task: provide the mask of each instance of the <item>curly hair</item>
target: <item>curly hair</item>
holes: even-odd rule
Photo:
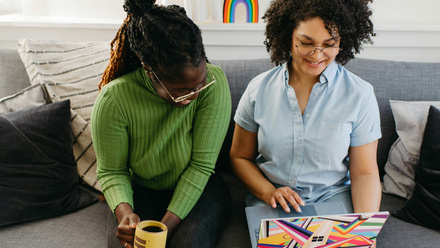
[[[315,17],[320,17],[324,22],[326,28],[331,35],[333,30],[337,30],[341,38],[340,45],[341,50],[334,60],[343,65],[355,57],[353,56],[359,53],[364,43],[373,43],[370,36],[375,36],[373,29],[373,24],[369,17],[373,14],[367,5],[373,0],[274,0],[262,18],[267,23],[265,34],[266,38],[264,42],[266,49],[270,54],[272,62],[278,65],[289,60],[292,43],[292,35],[294,30],[302,21],[306,21]]]
[[[159,6],[154,4],[156,0],[125,0],[124,9],[127,13],[127,16],[111,43],[111,55],[109,64],[106,69],[99,85],[100,90],[105,85],[114,79],[134,70],[142,66],[142,62],[152,68],[159,77],[167,79],[172,79],[176,74],[165,73],[166,70],[176,73],[181,72],[181,69],[189,65],[198,66],[202,60],[206,59],[206,56],[202,40],[201,32],[197,25],[190,19],[187,16],[184,8],[176,5],[166,6]]]

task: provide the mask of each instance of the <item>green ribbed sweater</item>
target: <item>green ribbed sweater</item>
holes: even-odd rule
[[[110,207],[113,211],[121,202],[129,203],[136,213],[136,207],[133,203],[132,181],[151,189],[160,190],[176,189],[167,209],[182,219],[189,213],[198,200],[210,176],[214,171],[215,164],[228,127],[231,113],[231,101],[228,83],[223,71],[218,67],[208,64],[217,81],[212,85],[201,92],[195,100],[185,107],[175,107],[159,97],[151,81],[142,68],[114,80],[102,88],[94,105],[91,118],[92,134],[97,160],[97,173],[103,192]]]

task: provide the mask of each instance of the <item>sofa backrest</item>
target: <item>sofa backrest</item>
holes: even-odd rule
[[[381,118],[382,137],[379,141],[378,160],[379,167],[382,177],[384,173],[383,168],[386,162],[390,148],[397,138],[394,120],[390,106],[389,100],[416,101],[440,101],[440,63],[402,62],[366,59],[356,58],[347,63],[346,68],[373,85],[380,109]],[[247,85],[253,77],[273,67],[269,59],[254,59],[252,60],[214,60],[210,62],[219,66],[224,70],[229,82],[232,100],[232,114],[229,129],[222,148],[217,165],[219,170],[230,169],[229,154],[234,127],[233,117],[238,103]],[[0,49],[0,98],[11,95],[30,85],[30,82],[23,64],[17,51],[10,49]]]
[[[269,59],[255,59],[251,60],[217,60],[209,61],[213,64],[221,67],[225,73],[230,87],[232,107],[230,123],[217,163],[217,170],[229,170],[230,168],[229,154],[231,146],[235,122],[233,120],[238,103],[249,82],[257,75],[273,67]]]
[[[28,86],[30,86],[30,81],[27,75],[27,73],[18,53],[17,50],[7,49],[0,49],[0,99],[18,92]]]
[[[440,101],[440,63],[402,62],[380,60],[364,59],[354,59],[347,64],[346,68],[360,77],[373,85],[381,114],[381,123],[382,137],[379,141],[378,154],[378,164],[382,177],[384,174],[384,167],[387,161],[389,150],[397,138],[394,119],[391,109],[389,100],[414,101]]]
[[[381,118],[382,137],[379,141],[378,156],[378,164],[382,178],[384,174],[384,168],[390,148],[397,138],[397,134],[395,130],[395,124],[390,105],[389,100],[416,101],[440,101],[440,63],[400,62],[357,58],[350,61],[345,67],[352,72],[373,85],[380,110]],[[217,168],[221,170],[229,168],[230,164],[228,157],[234,126],[233,118],[236,108],[241,96],[250,80],[260,73],[269,69],[273,66],[268,59],[258,59],[256,60],[219,60],[211,61],[212,63],[221,67],[224,71],[228,79],[230,86],[232,101],[232,113],[230,125],[227,135],[218,160]]]

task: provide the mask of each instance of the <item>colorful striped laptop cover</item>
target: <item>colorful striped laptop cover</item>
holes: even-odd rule
[[[389,212],[383,212],[352,214],[327,215],[317,216],[265,219],[261,220],[257,248],[304,248],[317,247],[322,248],[345,247],[371,247],[389,215]]]

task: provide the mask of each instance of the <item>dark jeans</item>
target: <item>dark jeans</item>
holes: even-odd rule
[[[175,230],[173,234],[167,242],[167,248],[173,248],[177,247],[182,248],[188,247],[193,248],[203,247],[204,248],[215,247],[218,239],[226,223],[230,210],[230,193],[226,184],[220,175],[215,174],[211,176],[199,200],[191,211]],[[135,213],[139,215],[142,220],[161,220],[165,213],[174,191],[159,191],[151,190],[137,185],[133,186]],[[108,234],[114,236],[109,238],[109,247],[122,247],[110,243],[119,243],[115,235],[117,226],[111,219]]]

